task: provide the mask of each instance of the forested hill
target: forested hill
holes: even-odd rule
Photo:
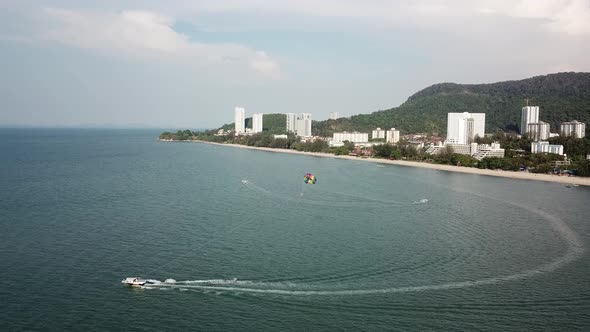
[[[515,81],[510,81],[487,84],[466,84],[444,83],[436,84],[422,90],[409,97],[407,101],[398,107],[369,114],[362,114],[340,119],[314,122],[313,131],[315,135],[330,136],[333,131],[368,131],[377,127],[386,128],[395,127],[406,133],[431,132],[446,133],[447,112],[458,112],[486,113],[486,132],[494,132],[499,129],[518,131],[520,120],[521,108],[526,105],[525,99],[529,99],[529,106],[540,106],[540,120],[550,123],[552,132],[559,132],[559,122],[574,120],[590,123],[590,73],[558,73]]]

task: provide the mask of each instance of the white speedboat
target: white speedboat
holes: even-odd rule
[[[146,280],[144,280],[138,277],[128,277],[125,279],[121,282],[127,286],[134,287],[140,287],[145,285],[146,284]]]

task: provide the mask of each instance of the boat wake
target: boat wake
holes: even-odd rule
[[[324,193],[321,199],[306,199],[303,192],[298,193],[295,195],[287,195],[267,190],[246,179],[242,179],[241,182],[248,188],[271,199],[276,199],[284,201],[303,203],[307,205],[311,205],[337,207],[345,207],[358,206],[377,205],[380,207],[384,205],[402,205],[425,204],[429,202],[429,199],[423,198],[418,201],[405,201],[407,202],[380,199],[367,197],[356,196],[333,192]],[[333,200],[325,200],[328,196],[333,196]]]
[[[285,282],[273,282],[232,279],[214,279],[177,281],[173,279],[167,279],[163,281],[148,279],[148,283],[142,288],[149,289],[171,289],[207,291],[282,295],[289,296],[346,296],[379,294],[402,293],[448,290],[488,285],[493,285],[506,282],[521,280],[552,272],[580,258],[586,250],[577,235],[564,221],[557,217],[532,208],[527,206],[495,198],[487,197],[495,200],[520,208],[537,215],[548,223],[564,241],[567,247],[565,254],[547,263],[534,268],[510,274],[491,277],[474,280],[468,280],[439,284],[369,289],[327,289],[320,286],[301,283]],[[423,198],[419,203],[423,204],[429,201]]]

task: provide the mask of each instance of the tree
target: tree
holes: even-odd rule
[[[344,146],[349,152],[353,151],[355,147],[354,143],[347,140],[343,141]]]

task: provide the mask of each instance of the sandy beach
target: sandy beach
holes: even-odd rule
[[[424,168],[444,171],[464,173],[479,175],[502,177],[515,179],[554,182],[566,184],[573,184],[586,186],[590,186],[590,178],[584,177],[572,177],[547,174],[539,174],[524,172],[519,172],[499,170],[482,169],[449,165],[445,165],[411,161],[382,159],[378,158],[362,158],[354,156],[347,156],[342,155],[338,156],[333,154],[325,153],[305,152],[287,149],[281,149],[262,147],[255,147],[236,144],[218,143],[196,140],[192,142],[247,149],[279,153],[287,153],[311,156],[333,158],[353,160],[412,167]]]

